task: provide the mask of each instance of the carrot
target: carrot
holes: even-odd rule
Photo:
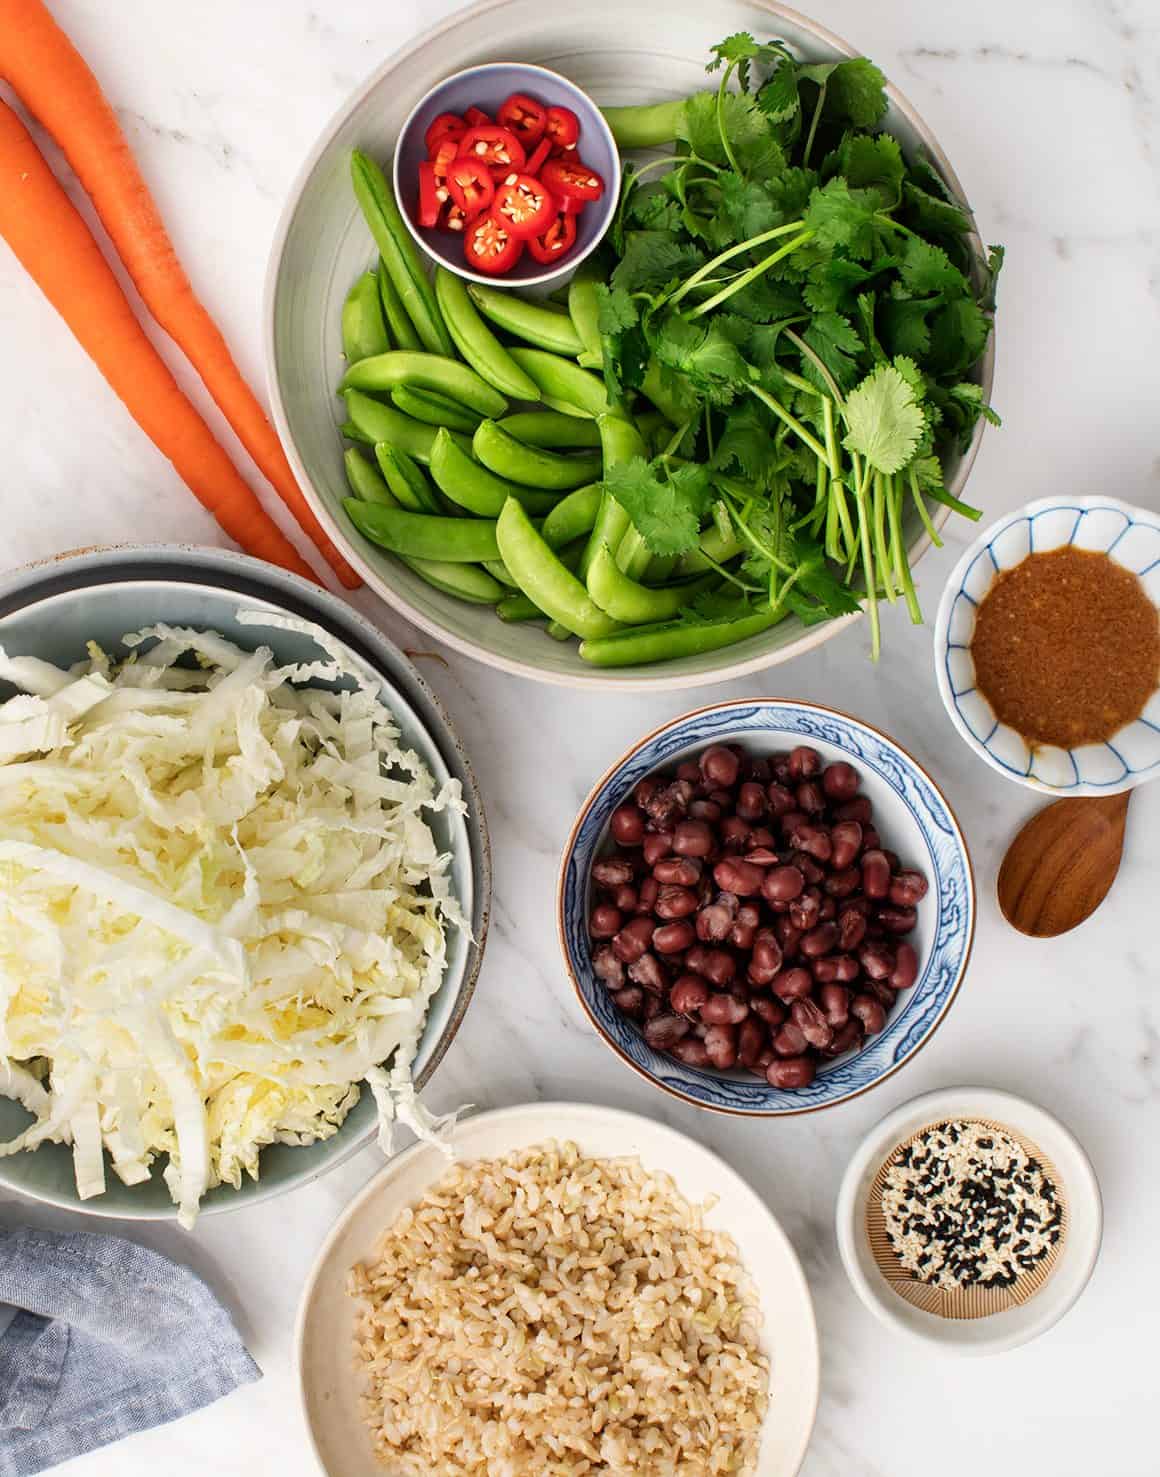
[[[0,0],[0,76],[7,80],[29,111],[53,136],[89,196],[124,265],[152,316],[185,353],[244,447],[347,588],[357,588],[361,581],[323,530],[298,485],[274,429],[234,361],[219,329],[193,291],[114,113],[92,71],[40,0]]]
[[[271,519],[180,387],[144,332],[90,230],[65,193],[18,116],[0,100],[0,233],[136,420],[226,532],[247,552],[316,581],[317,577]]]

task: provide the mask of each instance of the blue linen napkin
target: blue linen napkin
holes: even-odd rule
[[[0,1230],[0,1304],[13,1305],[15,1315],[0,1307],[0,1477],[26,1477],[133,1433],[175,1420],[262,1376],[221,1304],[194,1273],[135,1243],[92,1233],[55,1234],[28,1229]]]

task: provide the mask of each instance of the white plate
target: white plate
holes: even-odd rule
[[[820,1384],[817,1333],[809,1288],[795,1251],[771,1211],[737,1174],[707,1149],[672,1129],[636,1115],[586,1104],[536,1103],[484,1113],[459,1123],[453,1136],[460,1158],[493,1158],[551,1139],[575,1141],[586,1156],[598,1157],[638,1156],[646,1169],[670,1173],[689,1201],[718,1200],[706,1223],[732,1235],[755,1286],[765,1320],[760,1342],[772,1365],[770,1401],[756,1477],[794,1477],[800,1468],[815,1419]],[[300,1389],[306,1421],[318,1460],[327,1477],[385,1477],[361,1420],[352,1355],[356,1304],[346,1291],[350,1267],[372,1254],[385,1229],[447,1172],[447,1161],[438,1150],[420,1143],[394,1159],[347,1208],[320,1251],[302,1296],[296,1336]]]
[[[491,612],[441,592],[355,532],[342,506],[347,488],[338,428],[345,415],[334,390],[343,373],[339,315],[350,285],[374,260],[374,247],[350,186],[349,153],[357,147],[386,163],[409,111],[429,89],[452,73],[489,61],[541,64],[564,75],[602,106],[676,98],[706,87],[710,46],[739,30],[784,39],[806,59],[820,61],[856,54],[856,49],[804,15],[769,0],[564,0],[481,0],[449,17],[385,61],[341,109],[325,130],[293,185],[273,243],[265,288],[265,355],[274,420],[297,479],[323,526],[371,589],[423,630],[464,654],[513,674],[576,688],[675,690],[747,675],[812,649],[844,630],[857,616],[847,616],[806,628],[794,617],[734,647],[649,666],[606,670],[582,662],[575,642],[553,642],[536,623],[504,624]],[[891,86],[887,126],[908,152],[925,151],[961,200],[964,193],[939,143],[909,103]],[[952,455],[947,470],[947,490],[960,496],[985,427],[981,419],[963,456]],[[930,542],[916,516],[905,524],[912,565]],[[994,334],[978,369],[985,398],[989,398],[994,360]],[[948,510],[935,507],[931,517],[941,527]]]
[[[850,1161],[840,1189],[836,1214],[839,1248],[845,1268],[860,1299],[883,1323],[908,1335],[964,1355],[985,1355],[1007,1351],[1038,1337],[1062,1318],[1086,1287],[1098,1257],[1102,1233],[1102,1205],[1098,1182],[1085,1151],[1066,1127],[1044,1109],[1015,1095],[985,1088],[955,1087],[926,1094],[906,1103],[882,1120],[867,1136]],[[1022,1306],[973,1320],[949,1320],[914,1307],[893,1291],[877,1267],[864,1229],[869,1189],[882,1163],[897,1145],[926,1125],[953,1117],[988,1119],[1005,1124],[1037,1146],[1058,1171],[1066,1197],[1069,1223],[1056,1264],[1042,1288]]]

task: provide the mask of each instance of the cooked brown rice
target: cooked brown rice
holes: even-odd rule
[[[375,1261],[353,1268],[350,1292],[359,1299],[355,1365],[366,1386],[362,1406],[379,1455],[391,1472],[426,1477],[574,1477],[613,1472],[682,1477],[753,1473],[767,1400],[769,1365],[756,1346],[760,1311],[731,1237],[704,1228],[701,1209],[688,1204],[667,1175],[646,1173],[635,1159],[584,1159],[574,1143],[547,1143],[499,1159],[458,1166],[388,1229]]]

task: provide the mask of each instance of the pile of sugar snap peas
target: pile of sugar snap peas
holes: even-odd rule
[[[663,386],[648,398],[661,407],[629,415],[611,406],[603,379],[589,367],[601,363],[595,286],[601,275],[581,267],[568,287],[567,308],[464,281],[440,266],[432,282],[381,168],[359,152],[351,156],[354,190],[380,253],[379,265],[357,280],[344,303],[341,334],[348,367],[338,391],[345,401],[346,472],[352,494],[343,505],[356,528],[434,587],[463,600],[492,607],[503,622],[542,621],[556,640],[580,639],[580,657],[596,666],[615,667],[657,662],[719,649],[764,630],[780,617],[770,608],[735,620],[688,622],[676,617],[700,592],[718,581],[717,566],[740,552],[719,530],[710,527],[699,548],[676,559],[653,556],[621,506],[600,486],[603,470],[666,445],[678,417],[665,418]],[[512,400],[536,407],[511,411]]]

